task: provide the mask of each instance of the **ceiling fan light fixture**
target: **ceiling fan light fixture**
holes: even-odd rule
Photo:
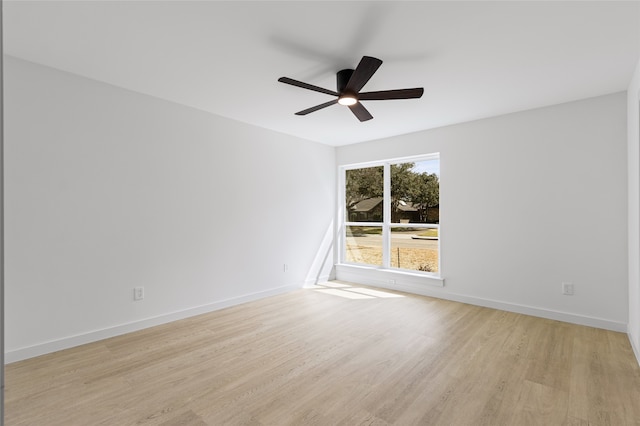
[[[343,95],[338,99],[338,103],[341,105],[349,106],[354,105],[358,102],[357,98],[351,95]]]

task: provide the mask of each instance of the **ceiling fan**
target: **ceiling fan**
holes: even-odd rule
[[[381,65],[383,61],[373,57],[363,56],[355,70],[349,69],[340,70],[337,74],[337,90],[333,91],[286,77],[281,77],[277,81],[337,97],[338,98],[295,113],[297,115],[305,115],[338,103],[349,107],[355,116],[362,122],[372,119],[373,117],[360,101],[421,98],[424,88],[417,88],[364,92],[360,91]]]

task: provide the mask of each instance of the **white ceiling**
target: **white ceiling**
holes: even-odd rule
[[[119,1],[4,1],[4,53],[269,129],[332,145],[354,143],[626,90],[640,53],[640,11],[638,2],[482,2],[369,2],[320,2]],[[330,96],[278,83],[277,78],[285,76],[335,90],[335,73],[342,68],[354,68],[363,55],[378,57],[385,62],[362,91],[425,87],[424,96],[418,100],[363,101],[375,119],[361,124],[346,107],[335,105],[306,116],[294,116],[294,112],[331,100]]]

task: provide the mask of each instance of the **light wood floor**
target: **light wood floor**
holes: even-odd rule
[[[640,425],[640,369],[624,334],[434,299],[370,289],[349,288],[342,290],[301,290],[9,365],[6,370],[6,424],[36,426],[151,425],[381,425]]]

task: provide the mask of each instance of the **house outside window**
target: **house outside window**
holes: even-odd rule
[[[364,265],[387,269],[394,269],[429,274],[440,274],[439,195],[439,153],[424,156],[342,167],[344,220],[342,224],[342,240],[341,263]]]

